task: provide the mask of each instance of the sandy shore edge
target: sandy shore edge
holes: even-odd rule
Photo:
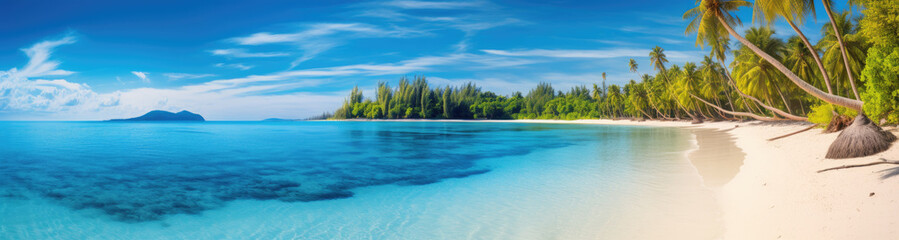
[[[899,147],[895,146],[887,151],[869,157],[839,160],[825,159],[826,150],[836,137],[837,133],[825,134],[816,129],[773,141],[768,139],[804,129],[809,125],[800,123],[714,122],[700,124],[672,121],[586,120],[563,121],[554,120],[397,120],[403,121],[481,122],[549,123],[568,124],[590,124],[671,127],[699,129],[729,134],[733,144],[745,154],[735,175],[707,170],[703,177],[711,173],[718,176],[707,185],[718,192],[725,228],[724,239],[894,239],[899,233],[899,201],[899,168],[895,165],[881,165],[816,173],[817,170],[848,164],[857,164],[877,161],[881,158],[899,161]],[[724,156],[734,150],[725,150],[706,156],[698,157],[688,154],[700,173],[711,164],[734,164],[732,159],[739,156]],[[729,145],[718,142],[728,140],[718,135],[716,140],[698,141],[699,147],[716,148]],[[716,153],[722,160],[730,163],[714,163]],[[899,135],[896,127],[888,127],[884,129]],[[706,163],[696,163],[697,159]]]

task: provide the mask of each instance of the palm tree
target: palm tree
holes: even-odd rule
[[[897,138],[890,133],[882,130],[863,114],[863,101],[856,99],[851,99],[823,92],[800,78],[781,63],[738,34],[730,25],[739,23],[739,19],[730,13],[741,7],[749,6],[751,4],[744,0],[696,0],[698,6],[684,13],[684,19],[691,19],[686,32],[697,32],[697,41],[705,42],[710,36],[722,33],[722,29],[745,45],[756,54],[770,63],[777,69],[785,74],[787,78],[800,88],[819,99],[829,103],[849,108],[860,113],[853,123],[840,134],[828,150],[826,158],[847,158],[873,155],[888,149],[891,142]],[[841,36],[837,32],[838,42],[842,43]],[[830,11],[828,3],[824,6]]]
[[[710,97],[715,101],[716,105],[721,106],[720,96],[724,89],[722,80],[717,65],[713,59],[707,55],[706,55],[701,63],[699,70],[701,73],[702,80],[699,85],[699,94],[706,98]],[[727,96],[728,103],[732,109],[733,108],[733,104],[728,94]]]
[[[677,98],[687,110],[697,110],[705,118],[709,118],[701,110],[701,109],[691,96],[691,94],[696,94],[698,89],[698,84],[701,78],[700,73],[697,69],[697,67],[693,62],[688,62],[683,66],[683,70],[680,73],[677,81],[678,91]],[[676,68],[672,67],[672,71]]]
[[[647,96],[647,101],[650,105],[656,112],[660,116],[666,119],[670,119],[669,117],[662,113],[654,101],[655,97],[653,96],[659,96],[655,92],[653,88],[654,82],[653,78],[648,74],[644,74],[642,77],[641,85],[643,88],[643,90]]]
[[[740,102],[742,102],[747,111],[752,112],[752,106],[750,106],[750,101],[746,101],[743,93],[737,88],[735,83],[732,79],[726,65],[725,61],[727,57],[727,52],[730,52],[730,47],[728,35],[721,35],[707,36],[707,38],[712,38],[712,40],[708,41],[710,46],[711,46],[710,53],[711,56],[718,60],[718,64],[723,75],[727,81],[728,85],[732,87],[738,94]],[[732,109],[736,110],[736,105],[732,105]],[[698,42],[698,45],[702,47],[701,42]]]
[[[757,19],[766,24],[770,24],[780,17],[784,19],[791,27],[795,31],[816,64],[823,77],[824,84],[830,94],[833,94],[831,82],[817,49],[811,44],[807,38],[797,26],[797,23],[801,25],[809,14],[814,15],[815,9],[814,0],[756,0],[755,4],[754,19]]]
[[[851,74],[847,74],[850,84],[856,100],[860,101],[860,97],[857,88],[855,84],[855,79],[851,73],[852,71],[849,64],[849,59],[846,46],[842,38],[843,38],[842,34],[839,30],[838,26],[833,13],[832,4],[832,0],[822,0],[826,12],[830,20],[834,34],[838,43],[839,44],[846,72]],[[861,112],[861,110],[858,111]]]
[[[829,82],[813,81],[822,79],[811,62],[814,57],[812,55],[807,49],[799,36],[792,36],[787,40],[786,48],[785,63],[789,66],[791,71],[795,73],[801,78],[809,80],[813,80],[812,84],[819,88],[826,87],[830,87],[828,83]]]
[[[598,85],[594,83],[593,86],[592,98],[597,101],[597,110],[599,110],[601,114],[605,114],[603,107],[602,109],[603,94],[604,96],[603,90]]]
[[[638,65],[636,61],[633,59],[629,59],[629,64],[628,62],[629,69],[631,72],[636,73],[638,69]]]
[[[826,93],[816,88],[803,80],[790,71],[789,69],[776,59],[763,51],[737,33],[731,26],[732,24],[741,25],[740,19],[731,13],[741,7],[746,7],[752,5],[748,1],[742,0],[697,0],[698,6],[688,11],[684,14],[684,19],[691,19],[687,29],[687,33],[697,32],[699,41],[705,42],[708,35],[721,33],[722,29],[746,46],[756,54],[770,63],[778,70],[785,74],[787,78],[803,90],[816,97],[826,102],[846,107],[861,112],[864,102]]]
[[[621,105],[622,97],[620,89],[618,85],[612,84],[608,89],[607,94],[607,98],[608,106],[613,117],[617,117],[621,116]]]
[[[808,119],[806,118],[792,115],[773,107],[767,105],[755,98],[742,92],[738,87],[728,68],[724,67],[725,63],[730,47],[728,36],[725,31],[724,35],[716,35],[721,32],[712,32],[697,37],[697,45],[704,47],[703,42],[707,43],[711,48],[710,55],[718,60],[719,75],[723,76],[726,81],[726,85],[733,89],[737,94],[738,98],[733,102],[732,106],[734,110],[728,112],[735,112],[738,105],[743,105],[748,114],[737,114],[734,116],[749,116],[755,119],[762,120],[777,120],[776,118],[772,118],[753,115],[755,111],[763,113],[759,106],[761,106],[789,119],[803,121]],[[711,106],[718,109],[718,106]],[[730,94],[728,98],[730,102]]]
[[[792,120],[801,121],[807,121],[807,118],[793,115],[771,106],[764,103],[758,99],[741,91],[727,67],[720,67],[721,71],[728,83],[739,96],[738,100],[742,103],[748,112],[751,113],[755,110],[760,113],[764,112],[758,107],[760,106],[777,114]],[[716,36],[708,35],[708,42],[711,46],[711,53],[716,58],[721,66],[726,66],[725,62],[726,58],[726,53],[729,49],[729,42],[728,35],[718,35]],[[766,117],[762,118],[758,117],[752,117],[759,120],[766,119],[775,119]]]
[[[857,91],[854,82],[854,76],[858,75],[864,67],[864,63],[867,49],[865,41],[855,34],[856,30],[849,18],[849,12],[843,12],[835,16],[833,25],[837,26],[840,32],[844,36],[842,44],[838,41],[839,39],[832,28],[827,25],[822,27],[823,37],[818,43],[818,47],[824,50],[824,55],[823,59],[828,70],[834,78],[846,80],[844,81],[837,81],[838,89],[838,94],[840,89],[847,91]],[[845,62],[847,52],[849,63]],[[848,73],[846,69],[852,69]],[[845,84],[848,80],[849,84]],[[844,45],[845,51],[843,49]]]
[[[766,98],[768,105],[772,105],[771,96],[778,95],[781,99],[788,112],[792,115],[792,109],[780,86],[788,86],[781,81],[784,79],[782,74],[775,69],[771,64],[755,55],[749,50],[745,46],[741,46],[739,50],[735,51],[734,72],[738,85],[744,87],[750,95],[760,96]],[[780,39],[773,37],[774,32],[768,28],[756,28],[754,27],[746,31],[746,38],[765,52],[771,55],[780,62],[785,51],[785,43]]]
[[[668,86],[673,87],[671,81],[668,77],[667,71],[664,64],[668,63],[667,57],[662,48],[656,45],[649,54],[650,58],[650,64],[658,71],[659,71],[664,78]],[[697,118],[692,114],[682,105],[677,98],[673,98],[676,105],[686,113],[692,119],[696,120]],[[675,111],[677,119],[681,117],[678,111]],[[673,96],[670,92],[670,87],[669,90],[669,94]]]
[[[647,104],[647,96],[642,85],[643,83],[638,83],[634,80],[630,80],[630,82],[625,85],[624,89],[627,96],[627,103],[626,107],[632,114],[637,115],[641,114],[647,118],[654,119],[653,117],[646,113],[643,109],[645,109]]]
[[[602,74],[601,74],[603,79],[602,84],[602,88],[603,98],[607,98],[608,96],[608,91],[606,83],[606,79],[607,75],[606,72],[602,72]],[[606,111],[609,112],[608,105],[606,105]]]

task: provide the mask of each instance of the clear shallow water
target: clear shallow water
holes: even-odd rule
[[[368,239],[564,239],[681,237],[691,239],[714,238],[719,231],[714,193],[704,188],[695,170],[684,157],[693,137],[683,129],[554,124],[402,122],[223,122],[189,123],[15,122],[1,122],[0,131],[0,239],[167,238],[216,239],[229,238]]]

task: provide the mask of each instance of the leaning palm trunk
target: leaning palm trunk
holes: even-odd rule
[[[679,101],[676,97],[672,97],[677,106],[684,111],[687,115],[691,117],[694,121],[697,120],[697,117],[689,112]],[[667,70],[662,65],[662,75],[664,76],[666,83],[667,86],[673,86],[668,78],[667,74]],[[667,91],[668,89],[670,95],[674,96],[675,95],[671,94],[670,88],[666,88]]]
[[[649,103],[652,109],[656,111],[657,115],[658,113],[660,118],[661,117],[665,119],[669,118],[668,117],[661,113],[654,103],[653,103],[651,95],[652,95],[651,91],[648,91],[647,89],[647,100]],[[645,87],[644,90],[646,90]]]
[[[704,106],[700,106],[705,109],[706,115],[706,117],[711,120],[720,119],[714,114],[712,112],[709,107],[702,105]],[[721,105],[719,104],[718,104],[716,105]]]
[[[642,109],[638,109],[638,111],[642,113],[645,117],[651,120],[654,120],[654,118],[652,117],[643,110]]]
[[[836,38],[839,45],[842,56],[843,61],[850,84],[856,100],[861,100],[856,86],[854,77],[852,76],[852,72],[850,68],[847,51],[844,43],[842,39],[842,34],[838,30],[830,5],[827,0],[822,0],[827,14],[831,22],[832,27]]]
[[[746,99],[748,95],[745,94],[740,91],[728,70],[727,71],[727,67],[722,67],[724,74],[725,72],[725,77],[728,79],[729,85],[735,89],[735,90],[743,100],[744,101],[742,101],[747,110],[751,113],[753,112],[753,107],[761,113],[763,113],[758,107],[745,100]],[[723,59],[719,58],[719,63],[723,65],[721,66],[726,66]],[[732,108],[733,108],[735,112],[736,110],[733,105]]]
[[[736,109],[732,100],[730,94],[725,94],[725,95],[727,99],[727,103],[730,107],[731,111],[735,111],[735,109]],[[729,117],[719,110],[718,109],[714,109],[718,112],[719,115],[728,120],[741,120],[741,119],[730,117]]]
[[[798,35],[805,45],[808,50],[809,50],[819,69],[822,74],[825,84],[829,94],[833,94],[832,86],[831,85],[829,76],[817,51],[811,44],[807,38],[800,30],[791,20],[786,20],[789,24]]]
[[[734,110],[735,110],[735,107],[731,98],[731,95],[729,94],[725,94],[726,98],[727,96],[728,103],[731,109]]]
[[[721,116],[723,119],[733,121],[737,121],[742,120],[737,118],[732,117],[728,117],[725,113],[718,109],[715,109],[719,116]]]
[[[659,116],[666,120],[671,120],[671,118],[666,115],[659,110],[657,106],[656,106],[652,100],[653,99],[649,99],[649,102],[652,107],[657,113]]]
[[[697,110],[696,110],[703,119],[709,119],[709,118],[703,111],[701,107],[697,107]]]
[[[791,114],[783,111],[779,109],[763,103],[758,99],[750,95],[744,93],[737,87],[736,83],[731,76],[729,72],[725,68],[725,75],[728,80],[730,84],[735,90],[738,94],[744,98],[749,99],[753,101],[764,108],[769,110],[788,119],[792,120],[801,121],[808,121],[807,117],[802,117]],[[759,109],[760,113],[762,111]]]
[[[787,100],[779,86],[776,84],[774,84],[775,89],[778,93],[786,107],[788,113],[792,114],[793,112],[791,108],[788,100]]]
[[[782,121],[785,119],[779,119],[768,117],[760,116],[752,113],[740,112],[729,111],[713,104],[707,101],[692,94],[690,94],[692,97],[706,104],[707,105],[725,113],[736,116],[749,117],[757,120],[764,121]]]
[[[886,150],[896,138],[892,133],[885,131],[867,118],[863,111],[863,102],[855,98],[855,100],[831,94],[825,93],[806,82],[790,71],[781,63],[769,55],[735,32],[727,23],[722,16],[718,15],[716,17],[728,33],[750,49],[760,57],[764,59],[773,65],[795,84],[801,89],[818,98],[826,102],[855,110],[859,113],[855,121],[840,134],[830,147],[826,156],[828,158],[850,158],[867,156],[881,152]],[[848,75],[851,76],[851,72],[846,71]],[[853,87],[855,82],[850,81]],[[839,33],[835,33],[839,37]]]
[[[855,100],[831,94],[826,93],[816,88],[810,84],[804,81],[795,74],[791,72],[788,68],[778,61],[741,36],[732,28],[731,28],[721,16],[717,16],[719,21],[728,32],[731,35],[759,56],[770,63],[801,89],[814,96],[826,102],[845,107],[861,112],[863,107],[863,102],[859,100]]]

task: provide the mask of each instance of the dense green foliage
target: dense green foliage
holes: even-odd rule
[[[861,22],[860,34],[866,37],[870,43],[874,45],[867,53],[866,66],[862,72],[861,81],[865,82],[866,89],[862,94],[862,99],[866,102],[864,110],[867,115],[875,119],[884,119],[888,122],[894,124],[899,123],[899,0],[886,0],[884,1],[870,1],[866,3],[866,8],[863,12],[866,16]]]
[[[591,97],[591,91],[584,86],[574,88],[567,92],[556,92],[550,84],[542,83],[524,96],[518,91],[510,96],[502,96],[489,91],[483,91],[478,87],[470,83],[457,87],[448,86],[444,87],[430,88],[425,77],[417,77],[411,84],[406,78],[400,79],[398,87],[391,89],[387,83],[380,83],[376,98],[363,100],[362,92],[355,87],[341,108],[336,111],[333,118],[340,119],[362,118],[373,119],[513,119],[517,118],[568,119],[597,118],[601,117],[596,98]],[[604,117],[616,117],[610,114]],[[385,115],[383,109],[388,109]]]

